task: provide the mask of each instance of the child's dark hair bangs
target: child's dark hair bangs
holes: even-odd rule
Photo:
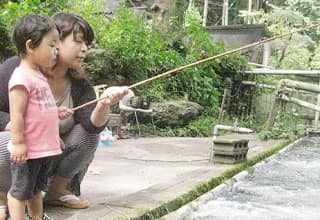
[[[43,38],[47,33],[56,28],[55,24],[49,19],[46,18],[38,15],[26,15],[21,18],[16,22],[12,35],[12,40],[16,47],[19,54],[23,56],[26,54],[26,42],[31,39],[32,46],[35,48],[39,46]]]

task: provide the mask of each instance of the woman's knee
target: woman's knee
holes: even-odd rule
[[[0,191],[7,191],[9,188],[11,183],[10,164],[10,154],[7,148],[7,145],[10,139],[11,139],[11,135],[10,132],[0,132]]]
[[[97,149],[99,138],[99,134],[93,134],[89,133],[85,130],[81,124],[76,124],[72,129],[72,130],[62,137],[66,149],[72,149],[77,148],[82,151],[85,150],[96,152],[94,151]]]

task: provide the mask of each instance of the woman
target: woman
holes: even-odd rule
[[[56,159],[52,168],[52,176],[48,191],[45,199],[47,204],[57,206],[63,206],[71,208],[87,208],[90,204],[88,200],[80,197],[80,185],[89,165],[92,161],[97,147],[99,134],[104,128],[108,118],[109,106],[119,101],[129,90],[125,87],[110,87],[101,96],[108,96],[108,98],[88,106],[76,111],[73,116],[66,119],[60,122],[60,135],[65,145],[64,153]],[[65,106],[69,108],[75,107],[92,100],[96,98],[93,88],[85,78],[84,72],[82,68],[82,64],[89,46],[92,42],[94,35],[91,27],[84,19],[79,16],[65,13],[57,13],[51,17],[60,31],[60,38],[58,58],[58,62],[52,71],[53,78],[48,79],[49,84],[55,99],[58,106]],[[10,130],[10,125],[8,111],[7,83],[14,69],[20,62],[19,58],[13,57],[8,60],[4,63],[0,72],[0,130]],[[6,144],[9,136],[9,132],[0,132],[0,171],[5,170],[8,163],[8,153],[6,149]],[[3,181],[4,178],[0,172],[0,190],[4,192],[8,184]],[[0,220],[1,218],[1,206],[4,202],[3,199],[6,192],[0,193]]]

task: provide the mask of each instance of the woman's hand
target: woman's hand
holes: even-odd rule
[[[124,96],[128,93],[128,87],[126,86],[118,87],[120,86],[114,86],[116,87],[111,87],[106,89],[103,93],[100,98],[105,97],[104,99],[100,100],[91,115],[91,120],[92,124],[98,127],[100,127],[104,125],[108,119],[109,116],[110,106],[118,102]]]
[[[104,106],[110,106],[116,103],[121,99],[127,94],[128,94],[128,87],[126,86],[113,86],[115,87],[110,87],[106,89],[100,97],[100,98],[105,97],[107,97],[106,98],[99,101],[98,104]]]
[[[59,106],[61,107],[58,107],[58,116],[60,120],[62,120],[72,115],[74,112],[70,109],[63,106]]]

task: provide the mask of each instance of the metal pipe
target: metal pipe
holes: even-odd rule
[[[276,69],[273,67],[262,64],[259,64],[251,62],[248,62],[249,65],[257,66],[258,67],[262,67],[268,69]]]
[[[275,89],[276,89],[276,86],[264,84],[251,81],[242,81],[241,83],[245,85],[250,85],[255,86],[259,88]]]
[[[264,84],[252,81],[247,81],[243,80],[245,81],[240,82],[245,85],[256,86],[258,88],[274,89],[276,89],[276,86],[272,85]],[[303,94],[312,94],[312,92],[308,91],[301,90],[300,92]],[[286,88],[287,91],[292,91],[294,90],[290,88]]]
[[[245,73],[252,74],[259,74],[276,75],[299,75],[314,76],[318,76],[320,75],[320,71],[318,70],[283,70],[285,69],[280,70],[263,68],[257,68],[259,69],[248,70],[250,71],[245,71]]]
[[[319,112],[317,111],[315,112],[315,116],[314,125],[315,129],[318,129],[319,116]],[[317,105],[320,106],[320,92],[317,96]],[[320,79],[318,84],[319,84],[320,87]]]
[[[315,115],[315,119],[314,124],[315,129],[318,129],[319,113],[319,111],[316,111]],[[320,94],[318,94],[317,97],[317,106],[320,106]]]
[[[221,130],[226,130],[239,133],[251,133],[254,131],[248,128],[234,126],[230,126],[218,124],[219,125],[215,125],[213,131],[213,139],[215,139],[218,135],[218,131]]]
[[[222,114],[224,107],[225,102],[228,90],[226,87],[224,90],[224,92],[220,108],[219,112],[218,117],[217,123],[220,123],[221,122]]]

